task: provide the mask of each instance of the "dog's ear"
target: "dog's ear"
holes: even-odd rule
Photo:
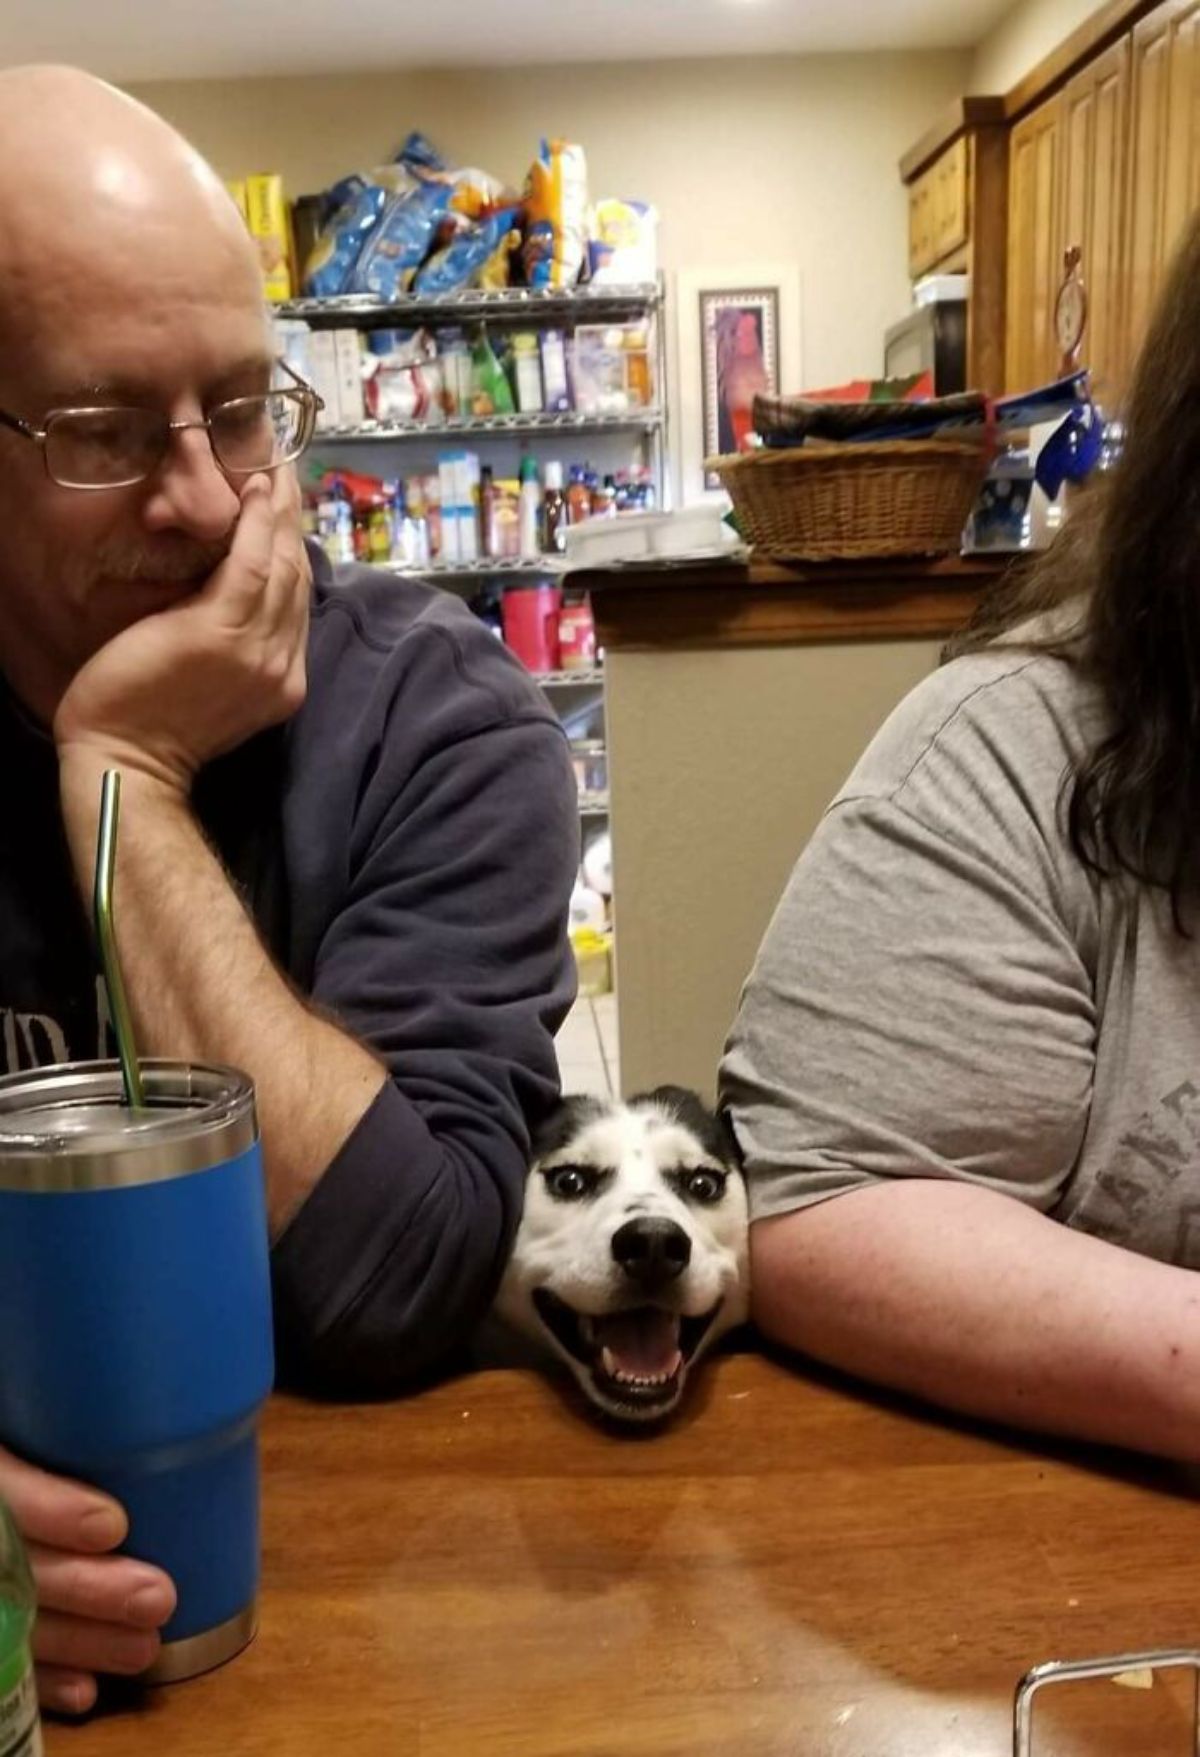
[[[561,1098],[553,1107],[533,1128],[531,1142],[531,1159],[536,1162],[560,1150],[586,1125],[604,1115],[607,1107],[603,1100],[589,1095],[572,1095]]]
[[[732,1169],[740,1169],[740,1155],[732,1128],[725,1113],[712,1111],[693,1090],[673,1085],[664,1085],[630,1099],[631,1107],[649,1103],[668,1111],[699,1140],[705,1151]]]

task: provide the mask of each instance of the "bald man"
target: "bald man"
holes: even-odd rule
[[[312,432],[313,394],[278,366],[254,251],[221,183],[180,137],[143,107],[75,70],[33,68],[0,73],[0,763],[7,793],[0,851],[0,1036],[8,1069],[110,1053],[87,919],[102,772],[122,770],[120,946],[142,1053],[232,1064],[254,1076],[264,1146],[280,1362],[289,1376],[347,1390],[394,1388],[436,1366],[466,1337],[489,1302],[519,1210],[530,1124],[557,1091],[552,1036],[574,992],[565,918],[579,844],[575,790],[563,733],[526,674],[457,600],[416,582],[331,566],[302,542],[293,458]],[[42,1607],[35,1639],[43,1701],[64,1711],[89,1707],[99,1671],[135,1672],[152,1661],[174,1590],[156,1571],[107,1553],[125,1534],[119,1507],[0,1453],[0,1484],[30,1542]]]

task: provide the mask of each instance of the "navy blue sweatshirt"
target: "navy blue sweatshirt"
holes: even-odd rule
[[[565,919],[579,852],[576,793],[563,732],[532,680],[458,600],[427,585],[358,567],[334,570],[315,545],[308,699],[293,720],[210,765],[198,779],[194,807],[281,966],[316,1006],[385,1059],[392,1075],[272,1251],[280,1368],[289,1381],[345,1391],[392,1389],[433,1369],[465,1341],[490,1303],[519,1214],[531,1125],[558,1091],[552,1038],[575,992]],[[60,813],[54,747],[8,695],[0,692],[0,763],[8,793],[0,824],[0,1060],[8,1069],[111,1054],[86,914],[73,876]]]

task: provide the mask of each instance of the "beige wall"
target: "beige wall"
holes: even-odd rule
[[[977,48],[970,73],[970,91],[977,93],[1005,93],[1097,9],[1097,0],[1022,0]]]
[[[891,708],[937,663],[939,642],[907,640],[694,651],[609,651],[606,684],[617,938],[617,996],[622,1090],[628,1094],[673,1081],[712,1095],[723,1044],[758,945],[794,863],[830,801]]]
[[[964,88],[969,56],[925,53],[676,62],[259,80],[177,82],[136,87],[136,93],[184,129],[224,175],[280,169],[293,195],[316,189],[346,171],[385,158],[411,126],[421,127],[453,158],[520,180],[542,133],[565,132],[585,143],[593,192],[647,196],[660,208],[662,257],[667,270],[795,260],[801,275],[804,380],[812,385],[878,368],[883,328],[907,308],[906,209],[896,161],[947,101]]]

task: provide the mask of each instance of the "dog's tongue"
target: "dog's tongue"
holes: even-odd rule
[[[596,1342],[615,1363],[615,1370],[633,1377],[650,1378],[673,1374],[681,1361],[679,1345],[679,1318],[675,1315],[650,1306],[594,1319]]]

